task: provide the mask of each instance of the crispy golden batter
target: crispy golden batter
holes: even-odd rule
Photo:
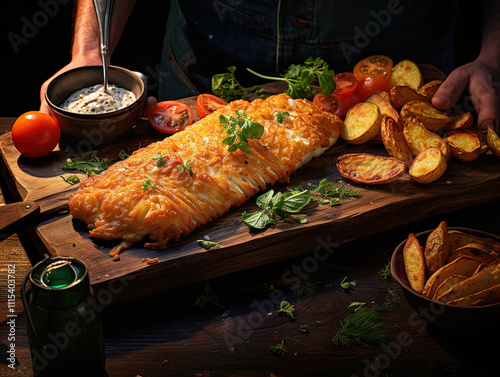
[[[241,100],[235,101],[211,114],[182,131],[137,151],[127,159],[117,163],[101,174],[92,176],[81,184],[79,189],[71,196],[69,204],[72,217],[85,221],[89,226],[91,236],[108,240],[119,239],[123,241],[110,252],[113,258],[118,260],[120,251],[148,236],[152,241],[144,246],[154,248],[165,248],[169,239],[177,240],[181,236],[225,213],[231,207],[240,205],[259,191],[277,182],[287,182],[291,173],[314,156],[319,155],[337,141],[343,123],[339,118],[304,100],[291,100],[287,95],[277,95],[264,100],[256,100],[251,103]],[[249,154],[241,151],[229,152],[222,142],[227,134],[221,132],[219,117],[222,113],[229,118],[236,110],[245,110],[249,117],[263,125],[265,130],[261,140],[249,140],[251,150]],[[288,112],[289,116],[281,124],[276,121],[277,112]],[[164,164],[159,167],[157,155],[162,155]],[[181,169],[187,162],[190,169]],[[145,186],[148,179],[152,184]]]

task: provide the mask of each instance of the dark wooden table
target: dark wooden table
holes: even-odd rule
[[[125,303],[107,306],[102,312],[108,376],[112,377],[131,376],[363,376],[485,376],[498,374],[500,347],[499,340],[500,326],[470,333],[460,329],[452,333],[424,326],[420,316],[409,307],[398,285],[391,278],[383,279],[379,272],[387,263],[395,247],[411,232],[418,232],[434,227],[443,219],[451,226],[469,227],[500,235],[499,202],[466,209],[457,208],[454,212],[401,226],[375,235],[339,245],[330,243],[327,237],[310,236],[311,248],[319,251],[184,287]],[[20,299],[20,284],[28,269],[40,259],[44,251],[29,227],[0,242],[1,350],[0,376],[32,376],[24,308]],[[384,306],[382,322],[391,338],[389,343],[369,348],[358,346],[347,348],[337,346],[332,343],[332,333],[348,313],[348,305],[354,301]],[[16,311],[15,342],[16,360],[15,369],[9,368],[6,359],[9,350],[6,295],[8,265],[16,265]],[[290,289],[292,280],[317,282],[317,290],[310,295],[299,296]],[[294,322],[275,312],[281,300],[287,300],[296,307]],[[208,304],[203,310],[194,303],[203,292],[208,282],[217,304]],[[10,131],[14,118],[0,118],[0,134]],[[285,353],[279,356],[272,355],[269,348],[284,340]],[[8,203],[15,199],[3,184],[0,203]],[[340,284],[345,277],[354,284],[347,290],[341,289]],[[298,327],[309,324],[310,334],[302,333]]]

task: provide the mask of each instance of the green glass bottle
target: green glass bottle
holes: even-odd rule
[[[105,356],[100,313],[96,308],[95,297],[89,282],[88,272],[85,264],[75,258],[59,257],[46,257],[30,270],[23,281],[22,294],[27,316],[28,337],[30,345],[34,377],[51,376],[93,376],[98,377],[107,375],[105,371]],[[26,284],[29,280],[30,289],[26,290]]]

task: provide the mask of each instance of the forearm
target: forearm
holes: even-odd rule
[[[497,0],[486,0],[484,4],[484,19],[483,34],[480,51],[478,59],[479,60],[493,68],[498,72],[500,72],[500,2]]]
[[[93,0],[79,0],[76,5],[76,12],[75,16],[72,49],[72,59],[85,59],[99,64],[102,60],[100,52],[100,42],[99,29],[95,10]],[[111,17],[110,29],[109,52],[109,56],[111,56],[117,45],[126,23],[137,0],[115,0]]]

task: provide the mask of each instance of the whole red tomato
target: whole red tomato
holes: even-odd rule
[[[60,139],[60,129],[58,124],[50,115],[37,111],[29,111],[17,118],[12,127],[12,137],[15,148],[24,156],[34,158],[44,156],[52,152],[55,147],[58,143]]]

